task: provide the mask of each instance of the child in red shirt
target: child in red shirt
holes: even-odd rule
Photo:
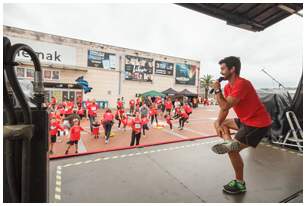
[[[143,131],[143,135],[145,138],[146,134],[145,136],[145,130],[148,130],[149,132],[149,128],[147,124],[148,124],[149,120],[146,116],[142,118],[141,117],[141,122]]]
[[[183,110],[180,114],[179,125],[180,125],[179,128],[181,130],[183,130],[184,126],[184,124],[187,120],[188,118],[188,114],[184,111]]]
[[[64,130],[56,120],[56,119],[54,116],[51,120],[49,131],[49,132],[51,138],[50,153],[51,154],[53,154],[53,146],[55,142],[56,144],[57,134],[60,129],[61,130],[63,131]]]
[[[124,131],[126,131],[126,127],[128,124],[128,116],[125,114],[123,114],[122,119],[123,120],[121,120],[123,125]]]
[[[99,129],[100,125],[98,121],[96,119],[92,125],[93,127],[92,135],[93,134],[95,139],[98,139],[99,137]]]
[[[175,119],[179,118],[181,114],[181,106],[177,107],[175,109],[175,115],[172,117]]]
[[[69,150],[72,145],[75,145],[75,153],[78,153],[78,142],[80,139],[81,135],[81,131],[85,131],[80,125],[80,123],[78,119],[74,119],[73,121],[73,125],[70,129],[70,140],[67,142],[68,146],[66,150],[65,154],[68,154]]]
[[[157,105],[153,104],[150,109],[149,114],[151,117],[151,125],[153,124],[154,118],[156,122],[156,125],[158,125],[157,112],[156,106]]]
[[[173,127],[171,119],[172,121],[172,119],[170,115],[168,114],[167,114],[163,117],[165,118],[167,123],[170,127],[171,130],[173,130]]]

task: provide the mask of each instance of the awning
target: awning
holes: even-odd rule
[[[158,96],[162,97],[166,96],[166,95],[160,92],[153,90],[146,92],[142,94],[142,96],[146,97],[149,96],[151,97],[156,96],[154,97]]]
[[[303,15],[299,13],[303,8],[303,3],[179,3],[178,5],[182,6],[213,17],[225,20],[227,24],[244,29],[252,31],[261,31],[272,25],[293,14]]]
[[[197,97],[198,95],[194,93],[193,93],[190,91],[186,89],[182,90],[182,91],[177,93],[177,96],[181,96],[180,95],[182,96],[191,97]]]
[[[172,88],[170,88],[162,92],[163,94],[168,95],[176,95],[178,92]]]

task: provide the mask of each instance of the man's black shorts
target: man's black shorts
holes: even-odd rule
[[[71,145],[76,144],[77,145],[78,144],[78,140],[73,140],[75,141],[70,140],[66,143]]]
[[[259,128],[257,127],[248,126],[239,121],[241,120],[237,118],[234,119],[234,120],[239,129],[235,136],[235,139],[244,144],[251,146],[255,148],[258,145],[262,138],[266,136],[271,126]]]
[[[55,143],[57,139],[56,135],[51,135],[51,143]]]

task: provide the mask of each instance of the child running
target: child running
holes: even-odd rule
[[[168,114],[167,114],[163,117],[165,118],[168,125],[169,125],[171,130],[173,131],[173,127],[172,123],[171,119],[172,120],[171,116]]]

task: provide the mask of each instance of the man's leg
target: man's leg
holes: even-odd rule
[[[239,180],[243,181],[243,169],[244,165],[243,161],[239,152],[243,149],[249,146],[240,143],[240,147],[239,151],[234,151],[228,152],[229,157],[231,161],[233,167],[235,171],[236,179]],[[234,120],[235,119],[226,119],[221,125],[225,133],[223,135],[222,133],[222,138],[224,138],[226,140],[232,140],[231,136],[230,135],[230,129],[237,130],[239,129]]]
[[[239,142],[239,149],[236,151],[229,151],[228,154],[231,161],[231,163],[234,169],[235,173],[236,180],[240,181],[240,185],[243,184],[244,184],[243,172],[244,164],[242,159],[240,153],[241,150],[248,147],[248,146]],[[221,127],[223,128],[224,133],[222,134],[222,138],[226,141],[233,141],[233,140],[230,135],[230,129],[237,130],[239,130],[239,128],[234,119],[227,119],[222,123]],[[224,186],[224,188],[228,193],[229,191],[232,193],[238,193],[240,192],[236,191],[236,188],[234,189],[230,186],[232,181],[230,183]],[[245,184],[244,187],[244,192],[245,190]]]

